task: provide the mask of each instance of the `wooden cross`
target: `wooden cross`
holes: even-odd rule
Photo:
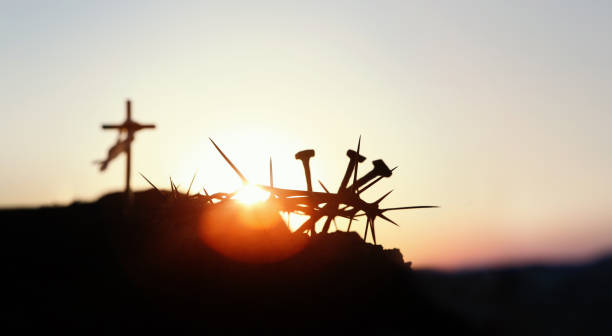
[[[102,127],[104,129],[115,129],[121,132],[126,131],[128,140],[127,147],[125,150],[126,156],[126,181],[125,192],[128,197],[131,195],[130,181],[131,171],[131,142],[134,138],[135,133],[143,129],[154,129],[156,125],[150,124],[140,124],[132,120],[131,115],[131,101],[127,99],[126,104],[126,120],[121,124],[117,125],[113,125],[103,124]]]

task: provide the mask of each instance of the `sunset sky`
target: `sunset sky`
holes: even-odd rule
[[[442,208],[390,213],[400,228],[377,221],[377,240],[387,248],[398,247],[418,267],[454,268],[526,262],[584,260],[612,251],[612,173],[612,2],[600,1],[450,1],[446,2],[372,1],[221,1],[209,4],[203,1],[4,1],[0,6],[0,142],[3,148],[0,169],[0,207],[70,204],[73,200],[92,201],[108,192],[123,189],[124,158],[116,159],[102,175],[92,161],[103,158],[116,138],[115,132],[103,131],[99,125],[123,121],[127,97],[133,100],[133,116],[137,121],[157,124],[157,129],[138,132],[134,146],[133,170],[166,188],[169,176],[185,187],[197,169],[196,187],[205,186],[209,192],[234,190],[241,183],[208,141],[211,136],[253,183],[268,183],[268,159],[272,155],[276,186],[305,189],[302,166],[294,157],[296,151],[313,147],[317,152],[312,161],[313,178],[336,190],[348,162],[345,152],[362,136],[361,153],[369,159],[360,168],[360,173],[371,169],[371,160],[383,158],[390,167],[399,166],[394,175],[367,193],[366,200],[373,200],[393,188],[383,206],[435,204]],[[134,188],[145,189],[147,183],[134,173]],[[355,228],[363,235],[363,220]]]

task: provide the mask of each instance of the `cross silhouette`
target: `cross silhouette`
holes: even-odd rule
[[[135,133],[143,129],[154,129],[156,125],[150,124],[140,124],[132,120],[131,115],[131,101],[127,99],[126,104],[126,120],[121,124],[117,125],[103,124],[101,129],[114,129],[119,131],[120,133],[127,132],[127,137],[125,143],[125,149],[122,150],[126,153],[126,181],[125,192],[128,197],[131,195],[130,181],[131,171],[131,142],[133,141]],[[112,159],[109,155],[109,159],[107,159],[107,163]]]

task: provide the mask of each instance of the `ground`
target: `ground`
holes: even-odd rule
[[[195,200],[162,198],[156,191],[136,193],[134,205],[126,211],[122,194],[108,195],[93,203],[77,203],[64,207],[0,211],[3,235],[5,306],[9,307],[4,327],[18,333],[49,331],[80,334],[137,333],[241,333],[258,331],[273,334],[390,333],[515,334],[604,332],[612,330],[603,313],[612,301],[610,283],[612,268],[609,261],[581,267],[505,269],[451,274],[411,270],[398,250],[365,243],[356,233],[337,233],[308,237],[289,233],[280,220],[264,231],[253,231],[257,239],[273,242],[260,247],[281,253],[282,258],[270,259],[265,252],[254,260],[243,256],[258,254],[250,244],[235,254],[209,243],[204,232],[212,225],[236,228],[239,224],[226,222],[244,212],[232,204],[214,209]]]

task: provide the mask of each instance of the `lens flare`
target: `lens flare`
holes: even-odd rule
[[[249,206],[237,201],[228,200],[217,204],[203,213],[200,222],[200,236],[208,246],[225,256],[233,260],[251,263],[268,263],[277,262],[289,258],[302,250],[308,241],[304,235],[293,235],[283,221],[277,208],[263,202],[255,203]]]
[[[254,185],[249,183],[247,184],[241,189],[237,192],[233,198],[234,199],[246,205],[251,205],[262,202],[266,201],[269,197],[269,193],[262,189]]]

